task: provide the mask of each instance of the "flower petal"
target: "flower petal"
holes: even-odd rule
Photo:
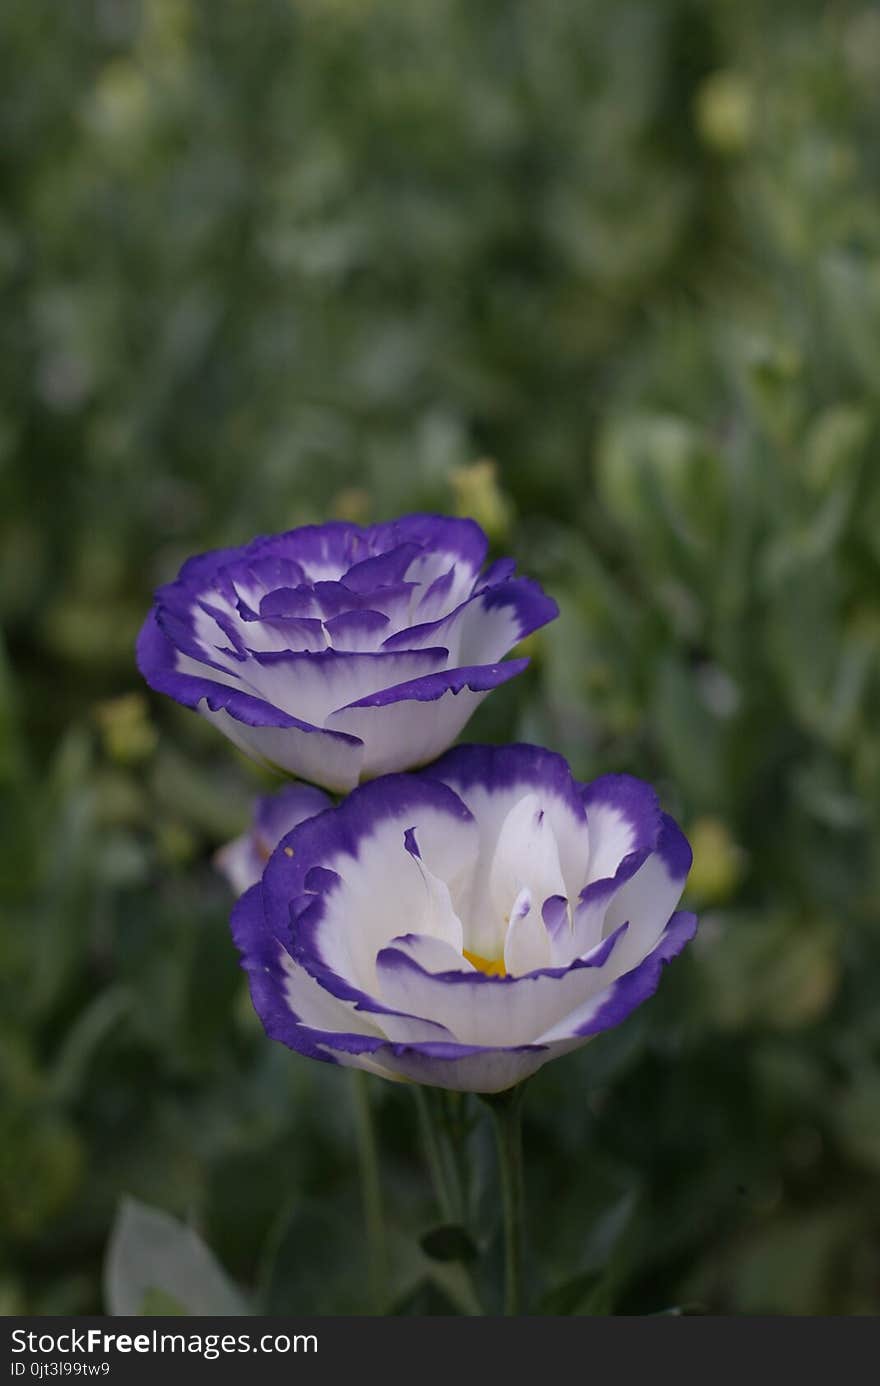
[[[389,626],[389,617],[382,612],[368,608],[341,613],[323,624],[334,650],[375,651]]]
[[[409,933],[398,936],[391,940],[390,946],[403,952],[425,970],[429,972],[446,972],[452,970],[460,970],[466,972],[477,972],[472,964],[462,956],[461,952],[449,943],[436,937],[423,934]]]
[[[595,957],[576,960],[569,968],[547,968],[517,977],[489,976],[481,972],[428,972],[406,951],[392,945],[381,950],[376,960],[377,998],[388,1007],[425,1017],[447,1028],[459,1042],[484,1046],[531,1044],[618,976],[614,966],[615,949],[627,935],[623,929],[609,949],[600,950]]]
[[[502,828],[510,812],[526,795],[534,794],[545,815],[554,840],[565,888],[558,891],[575,901],[584,882],[589,853],[587,819],[580,792],[563,757],[542,748],[515,744],[507,746],[457,746],[422,773],[449,785],[471,809],[480,832],[480,858],[474,878],[474,895],[459,912],[469,925],[467,948],[483,956],[495,956],[499,943],[496,917],[491,904],[490,873]],[[553,886],[540,895],[538,906],[554,891]]]
[[[445,616],[435,620],[422,619],[422,623],[397,631],[385,638],[384,649],[419,648],[423,646],[441,644],[449,648],[451,661],[462,665],[499,660],[523,638],[558,615],[558,605],[533,581],[521,578],[471,594]]]
[[[376,1033],[365,1019],[354,1019],[354,1010],[327,993],[290,959],[281,941],[276,937],[265,915],[262,888],[259,882],[239,898],[231,916],[232,934],[242,958],[242,966],[248,974],[252,1001],[268,1035],[309,1056],[328,1061],[328,1055],[319,1049],[308,1035],[302,1033],[299,1010],[292,1009],[290,990],[292,972],[287,968],[290,963],[301,985],[296,1002],[304,1013],[329,1019],[331,1028],[346,1031],[360,1029],[362,1033]]]
[[[334,1053],[361,1054],[377,1051],[389,1038],[396,1042],[410,1043],[450,1038],[444,1028],[418,1018],[396,1014],[376,1004],[367,1006],[338,997],[322,986],[291,956],[282,940],[275,937],[266,917],[262,887],[258,884],[242,895],[232,914],[232,933],[249,977],[252,1002],[269,1036],[310,1057],[328,1059],[327,1041],[331,1039]]]
[[[151,612],[142,628],[137,645],[137,665],[149,686],[200,712],[250,757],[342,793],[356,785],[363,765],[363,746],[357,737],[321,728],[290,715],[241,687],[241,682],[230,674],[226,681],[205,667],[204,674],[188,672],[203,668],[190,660],[182,670],[174,665],[185,660],[163,634]]]
[[[555,1050],[545,1046],[524,1046],[513,1048],[485,1048],[442,1043],[390,1046],[375,1057],[399,1078],[430,1086],[436,1086],[455,1091],[490,1093],[504,1091],[525,1080],[557,1053],[565,1052],[582,1042],[556,1045]]]
[[[345,586],[359,594],[370,595],[377,589],[404,581],[414,560],[420,557],[422,550],[419,544],[404,542],[371,557],[360,561],[346,572],[343,578]]]
[[[401,682],[418,678],[442,668],[449,655],[445,649],[427,648],[419,651],[349,653],[330,649],[317,653],[305,651],[276,651],[256,654],[239,668],[241,679],[249,683],[253,692],[289,714],[318,726],[328,725],[330,713]],[[347,731],[344,726],[332,729]]]
[[[538,908],[546,898],[556,895],[565,895],[565,883],[563,879],[558,850],[550,819],[537,794],[533,791],[523,795],[504,818],[492,856],[489,874],[489,896],[495,916],[501,921],[514,919],[514,903],[524,887],[528,887],[529,905],[524,917],[530,913],[535,904],[534,918],[545,936],[547,957],[534,963],[535,968],[549,962],[549,943]],[[503,934],[497,945],[489,950],[492,956],[506,945]]]
[[[520,658],[500,664],[446,670],[387,687],[342,707],[326,719],[326,728],[357,736],[367,747],[364,776],[375,777],[431,761],[451,744],[487,694],[523,670],[529,661]]]
[[[284,785],[276,792],[258,797],[254,817],[254,827],[259,843],[263,847],[266,861],[282,838],[300,823],[332,807],[333,803],[327,794],[310,784],[295,783]]]
[[[551,949],[550,940],[542,919],[534,907],[534,898],[529,887],[523,887],[515,901],[511,913],[503,950],[505,968],[509,975],[522,975],[551,965]]]
[[[632,966],[644,956],[656,943],[679,901],[692,863],[692,852],[689,844],[675,821],[665,813],[661,819],[661,829],[656,850],[619,890],[610,905],[605,919],[604,934],[609,934],[626,919],[631,925],[619,962]]]
[[[476,577],[485,559],[488,543],[485,533],[474,520],[427,513],[417,513],[372,526],[369,531],[374,551],[382,551],[398,544],[410,543],[418,545],[428,557],[437,556],[438,569],[430,580],[447,570],[453,562],[462,573]]]
[[[284,725],[253,725],[241,719],[241,705],[230,700],[228,707],[217,711],[210,710],[211,699],[206,697],[205,703],[199,705],[198,710],[245,754],[255,761],[300,777],[334,793],[345,794],[359,782],[363,765],[363,745],[357,738],[338,734],[289,718]]]
[[[240,896],[260,879],[263,863],[252,834],[248,832],[227,843],[215,852],[213,859],[215,867],[224,875],[235,894]]]
[[[313,890],[314,902],[298,915],[291,933],[292,951],[308,970],[347,996],[353,988],[369,996],[375,996],[375,956],[399,932],[402,919],[413,929],[457,944],[460,934],[454,900],[467,890],[477,851],[477,832],[469,812],[453,792],[440,784],[413,776],[392,776],[358,788],[334,813],[304,822],[285,838],[268,863],[263,879],[271,916],[287,920],[290,901]],[[432,897],[425,880],[437,879],[453,902],[451,916]],[[407,830],[415,826],[420,860],[416,861],[406,845]]]
[[[608,987],[594,995],[541,1036],[540,1043],[548,1043],[578,1037],[584,1038],[616,1026],[656,991],[664,965],[673,959],[696,934],[697,918],[692,913],[680,912],[673,915],[654,947],[638,965],[615,979]]]
[[[588,784],[579,786],[586,811],[590,835],[590,856],[587,882],[614,876],[623,859],[633,852],[655,848],[661,828],[661,812],[656,793],[650,785],[632,776],[624,774],[607,774]]]

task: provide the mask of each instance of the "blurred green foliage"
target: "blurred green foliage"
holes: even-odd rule
[[[58,1314],[99,1310],[102,1255],[123,1193],[192,1221],[230,1275],[277,1310],[364,1310],[366,1264],[345,1073],[298,1060],[265,1039],[251,1011],[226,926],[229,900],[209,858],[244,822],[256,775],[200,719],[145,695],[133,665],[132,643],[152,591],[191,552],[332,515],[368,520],[423,507],[471,513],[561,600],[561,620],[530,641],[533,670],[489,701],[469,729],[472,739],[537,739],[567,754],[579,776],[626,768],[654,780],[698,847],[690,899],[704,914],[700,940],[666,975],[660,995],[622,1028],[541,1072],[528,1093],[526,1139],[537,1289],[552,1310],[856,1313],[880,1310],[880,578],[880,12],[870,0],[481,0],[77,0],[8,0],[0,12],[0,284],[0,619],[0,874],[0,1310]],[[419,1240],[436,1222],[407,1091],[375,1083],[399,1312],[437,1311],[447,1301]],[[481,1170],[475,1233],[491,1239],[495,1189],[482,1126],[473,1133]]]

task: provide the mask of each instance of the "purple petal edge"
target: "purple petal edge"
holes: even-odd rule
[[[673,914],[656,946],[641,963],[618,979],[608,989],[607,997],[591,1017],[573,1031],[574,1035],[585,1038],[617,1026],[657,990],[664,966],[678,955],[696,934],[698,923],[696,914],[682,911]]]
[[[288,714],[257,696],[208,678],[178,672],[174,667],[174,647],[163,634],[156,621],[155,612],[150,612],[138,636],[136,651],[137,666],[149,687],[194,710],[204,701],[212,712],[225,711],[236,720],[252,727],[291,728],[328,737],[355,746],[364,744],[360,738],[352,734],[316,726]]]
[[[495,688],[522,672],[529,663],[528,657],[497,664],[467,667],[437,672],[375,692],[336,710],[342,712],[357,708],[382,707],[403,701],[434,701],[450,692],[455,696],[465,688],[475,692],[484,692]]]

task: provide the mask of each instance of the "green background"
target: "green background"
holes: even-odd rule
[[[142,690],[132,645],[152,592],[192,552],[330,516],[370,521],[421,508],[471,514],[560,600],[562,618],[528,642],[532,669],[484,704],[469,737],[538,740],[566,754],[579,777],[625,768],[654,781],[696,846],[689,902],[702,913],[702,932],[650,1003],[619,1029],[542,1071],[529,1090],[525,1124],[536,1295],[570,1284],[549,1306],[568,1310],[856,1313],[880,1311],[880,470],[880,9],[863,0],[164,0],[7,0],[0,17],[0,584],[5,653],[0,676],[0,1306],[7,1314],[99,1311],[102,1257],[121,1193],[193,1221],[231,1275],[278,1312],[369,1308],[347,1074],[293,1057],[259,1030],[227,930],[229,895],[210,858],[244,823],[258,777],[202,720]],[[395,1300],[446,1272],[417,1247],[435,1217],[408,1091],[376,1082]],[[479,1234],[491,1245],[494,1180],[483,1124],[474,1130]],[[439,1289],[407,1304],[442,1306]]]

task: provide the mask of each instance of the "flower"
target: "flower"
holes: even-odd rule
[[[250,829],[215,852],[214,863],[225,877],[236,894],[241,894],[260,879],[265,865],[280,840],[301,822],[333,806],[331,799],[314,786],[297,783],[285,785],[275,793],[255,799]]]
[[[523,670],[527,659],[498,662],[520,639],[554,618],[559,609],[534,581],[513,576],[515,563],[502,558],[481,572],[487,549],[487,537],[473,520],[413,515],[366,528],[342,521],[307,527],[189,559],[175,581],[159,589],[138,641],[138,665],[149,686],[204,714],[248,755],[337,792],[347,792],[362,780],[427,763],[448,749],[486,693]]]
[[[269,1036],[312,1058],[365,1068],[382,1076],[460,1090],[495,1092],[513,1086],[547,1062],[621,1021],[656,989],[662,967],[692,938],[697,925],[693,914],[675,912],[692,861],[689,844],[648,785],[627,775],[607,775],[589,784],[577,784],[562,757],[536,746],[459,746],[425,771],[381,778],[356,790],[338,807],[293,829],[271,856],[261,880],[240,899],[232,916],[233,934],[249,976],[252,1000]]]

